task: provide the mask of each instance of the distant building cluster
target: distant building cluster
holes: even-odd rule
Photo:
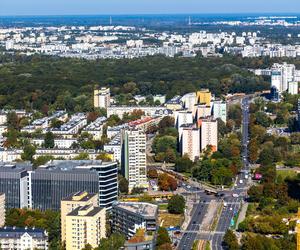
[[[178,55],[185,57],[194,57],[199,53],[205,57],[219,57],[223,54],[215,51],[222,51],[229,53],[239,54],[245,57],[258,57],[262,56],[279,57],[298,57],[300,54],[300,45],[286,45],[274,43],[263,37],[260,37],[260,32],[243,32],[240,34],[226,32],[210,33],[203,31],[191,33],[179,34],[176,32],[154,31],[143,28],[124,26],[110,26],[81,26],[39,27],[5,28],[0,28],[0,44],[4,47],[6,51],[20,51],[29,54],[39,53],[41,54],[90,59],[107,58],[133,58],[159,54],[171,57]],[[285,21],[277,20],[269,24],[266,20],[257,20],[251,25],[275,25],[292,26],[298,24],[291,24],[287,25]],[[237,22],[225,21],[227,22],[211,23],[216,25],[220,24],[240,26],[248,24],[244,22]],[[97,94],[105,96],[104,89]],[[100,107],[106,104],[99,101]],[[287,35],[291,38],[292,34]]]

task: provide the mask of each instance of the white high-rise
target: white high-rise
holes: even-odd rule
[[[292,81],[294,82],[289,82],[288,85],[288,93],[294,95],[298,94],[298,82]]]
[[[216,120],[212,119],[204,119],[199,122],[201,133],[200,147],[201,151],[202,152],[207,149],[208,146],[211,146],[213,152],[217,151],[218,145],[218,124]]]
[[[186,154],[189,158],[190,160],[194,161],[200,158],[200,129],[198,128],[196,128],[191,125],[190,126],[186,125],[188,126],[184,126],[182,132],[181,150],[182,156]]]
[[[227,120],[227,107],[226,102],[220,101],[222,100],[218,100],[213,102],[213,118],[216,119],[220,118],[225,124]]]
[[[135,187],[147,188],[148,184],[146,174],[147,174],[146,169],[146,134],[142,130],[134,129],[130,129],[132,130],[127,130],[123,132],[124,134],[123,138],[124,138],[123,148],[122,167],[122,172],[125,177],[129,183],[129,192]]]
[[[286,62],[282,64],[275,63],[272,68],[271,71],[271,85],[276,87],[279,93],[281,93],[285,91],[288,91],[289,83],[289,82],[293,82],[295,78],[295,71],[296,73],[295,65],[291,64],[287,64]]]
[[[183,96],[181,100],[182,100],[185,110],[186,108],[189,112],[190,110],[194,115],[195,111],[195,105],[197,101],[196,94],[195,92],[191,92],[193,93],[188,93],[184,95]]]
[[[110,89],[108,88],[106,88],[102,87],[104,88],[94,90],[94,107],[97,108],[103,108],[108,109],[106,108],[110,106]]]

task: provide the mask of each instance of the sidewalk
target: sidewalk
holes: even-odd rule
[[[236,224],[236,228],[234,229],[238,229],[238,227],[239,223],[240,223],[245,219],[247,210],[248,208],[249,203],[247,202],[245,203],[243,203],[242,207],[239,214]]]

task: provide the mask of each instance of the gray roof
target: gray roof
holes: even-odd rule
[[[31,237],[40,239],[47,238],[47,233],[45,230],[36,228],[29,228],[7,227],[2,227],[4,228],[0,228],[0,238],[19,238],[26,233],[28,233]]]

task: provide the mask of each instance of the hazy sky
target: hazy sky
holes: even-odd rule
[[[274,12],[289,12],[291,13],[300,12],[300,0],[0,0],[0,15],[53,15],[76,14],[149,14],[198,13],[231,13],[242,12],[246,13],[257,12],[261,13]]]

